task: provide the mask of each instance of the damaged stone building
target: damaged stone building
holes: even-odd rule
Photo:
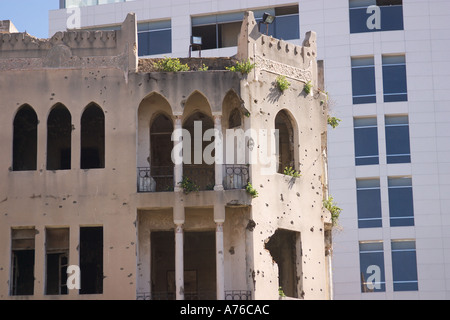
[[[188,58],[180,60],[190,66],[190,71],[168,72],[155,69],[156,59],[138,59],[136,15],[130,13],[118,31],[60,31],[48,39],[38,39],[26,34],[7,30],[0,32],[0,140],[3,147],[0,159],[0,299],[218,299],[279,299],[280,295],[298,299],[330,299],[331,215],[322,205],[327,196],[327,170],[326,151],[327,117],[326,96],[321,90],[314,31],[307,33],[302,47],[262,34],[252,12],[246,12],[239,36],[237,55],[229,58]],[[68,287],[68,266],[79,266],[80,289]],[[203,154],[223,155],[224,161],[196,161],[198,143]],[[276,85],[278,76],[284,76],[291,85],[283,92]],[[240,140],[237,135],[226,141],[229,132],[255,132]],[[248,73],[233,71],[240,62],[252,66]],[[174,161],[174,152],[182,145],[184,162]],[[178,132],[204,139],[189,141]],[[265,141],[279,141],[270,147],[267,155]],[[207,136],[208,128],[217,133],[216,138]],[[192,148],[192,161],[185,161]],[[299,171],[299,176],[286,174]]]

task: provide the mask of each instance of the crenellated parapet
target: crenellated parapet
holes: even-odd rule
[[[137,52],[137,26],[135,14],[129,14],[123,23],[120,30],[110,31],[90,31],[82,30],[74,31],[58,32],[48,39],[39,39],[26,33],[0,33],[0,70],[18,70],[54,68],[62,68],[115,67],[125,71],[136,71],[138,63]]]
[[[265,35],[259,32],[259,24],[255,20],[253,12],[249,11],[245,15],[238,42],[238,47],[237,60],[245,61],[249,58],[251,62],[256,64],[256,69],[283,75],[289,78],[305,82],[310,81],[316,85],[317,63],[317,55],[316,32],[307,32],[302,46],[296,45],[292,43]]]

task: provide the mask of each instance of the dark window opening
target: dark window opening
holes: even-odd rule
[[[79,292],[81,294],[103,294],[103,227],[82,227],[80,230],[80,261],[81,283],[81,288]]]
[[[68,294],[67,285],[67,273],[69,250],[69,228],[63,228],[59,229],[47,229],[46,232],[46,295],[64,295]]]
[[[151,164],[150,175],[155,181],[157,193],[158,192],[170,190],[174,186],[173,177],[174,163],[173,163],[171,154],[173,147],[173,143],[171,139],[173,131],[173,120],[164,114],[161,114],[156,117],[152,124],[150,131],[151,157],[150,166]]]
[[[294,151],[294,132],[290,118],[288,114],[283,110],[278,113],[275,120],[275,129],[278,130],[278,142],[279,146],[278,155],[278,166],[277,173],[284,173],[285,168],[291,167],[295,170]]]
[[[279,286],[283,291],[286,296],[298,298],[299,296],[299,288],[300,274],[297,266],[302,266],[298,261],[298,257],[301,256],[301,246],[299,233],[293,231],[278,229],[265,245],[265,247],[270,253],[273,259],[278,266],[279,278]]]
[[[81,169],[88,169],[105,168],[105,119],[104,114],[100,107],[94,104],[87,107],[82,116],[81,121]]]
[[[229,129],[240,127],[241,127],[242,123],[242,120],[241,113],[236,107],[231,113],[229,117]]]
[[[174,231],[151,231],[151,284],[152,300],[175,300],[175,279],[169,279],[169,273],[175,271],[175,238]]]
[[[37,133],[38,119],[36,113],[29,105],[24,105],[17,113],[14,120],[13,145],[13,171],[20,171],[37,170]]]
[[[214,142],[214,137],[209,141],[201,141],[201,155],[198,148],[196,153],[196,140],[192,138],[192,142],[183,139],[183,173],[184,177],[189,179],[199,187],[199,190],[213,190],[215,183],[215,167],[214,163],[210,164],[205,161],[206,160],[203,154],[206,148]],[[187,119],[183,125],[183,129],[186,129],[189,133],[191,137],[196,137],[195,132],[195,127],[201,128],[201,136],[204,137],[206,131],[210,129],[214,129],[214,122],[209,116],[201,112],[196,112]],[[214,149],[211,153],[211,157],[215,156]],[[190,156],[188,151],[186,150],[190,150]]]
[[[15,296],[18,295],[34,295],[34,276],[35,254],[35,228],[31,229],[12,229],[12,252],[11,250],[12,258],[12,268],[11,295]]]
[[[66,170],[71,169],[71,140],[72,130],[71,115],[65,106],[58,104],[49,114],[47,125],[47,170]]]

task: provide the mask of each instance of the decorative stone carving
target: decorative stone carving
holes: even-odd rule
[[[307,69],[302,69],[264,58],[256,54],[255,58],[256,66],[258,69],[273,73],[280,74],[293,79],[301,81],[305,83],[313,79],[312,60]]]

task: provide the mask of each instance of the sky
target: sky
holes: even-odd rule
[[[19,32],[26,32],[29,34],[38,38],[49,38],[48,29],[49,29],[48,22],[48,13],[50,10],[59,9],[59,0],[0,0],[0,20],[11,20]]]

